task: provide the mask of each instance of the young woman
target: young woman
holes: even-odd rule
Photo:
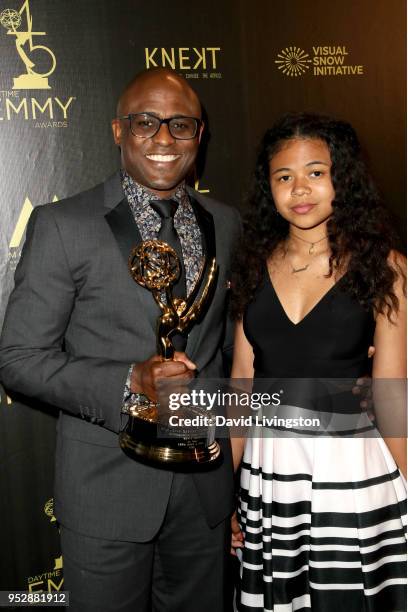
[[[257,160],[254,186],[233,280],[233,313],[237,320],[232,378],[254,380],[255,385],[268,378],[355,380],[370,373],[369,347],[375,346],[371,375],[376,380],[389,378],[391,393],[406,376],[405,353],[405,284],[404,259],[395,249],[393,235],[360,155],[360,148],[354,129],[346,123],[311,114],[291,114],[284,117],[265,133]],[[378,435],[351,437],[337,436],[268,435],[258,430],[245,441],[232,439],[236,467],[242,461],[239,524],[233,522],[233,546],[242,549],[240,610],[253,610],[335,612],[387,612],[405,610],[405,530],[406,464],[404,432],[390,426],[385,440]],[[388,416],[382,400],[382,422],[393,421],[400,397],[392,397]]]

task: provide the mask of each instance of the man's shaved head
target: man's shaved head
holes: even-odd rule
[[[193,115],[201,118],[201,105],[198,96],[192,88],[183,77],[179,76],[174,70],[158,67],[157,68],[147,69],[137,74],[128,84],[122,92],[119,98],[117,106],[117,116],[123,116],[129,112],[128,107],[132,97],[136,94],[140,88],[154,86],[161,84],[166,85],[174,90],[178,90],[180,95],[184,96],[194,104],[197,108],[197,114]]]

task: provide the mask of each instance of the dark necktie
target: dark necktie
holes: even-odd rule
[[[176,251],[180,262],[181,270],[179,279],[173,287],[173,291],[172,292],[175,297],[186,298],[186,281],[185,270],[180,239],[174,225],[174,216],[178,207],[178,202],[172,199],[168,200],[154,200],[150,201],[150,206],[158,213],[161,218],[161,226],[158,234],[157,239],[167,243]]]

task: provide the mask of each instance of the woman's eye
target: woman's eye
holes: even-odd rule
[[[323,175],[323,172],[318,170],[314,170],[311,174],[313,175],[311,176],[319,177]]]
[[[281,182],[286,182],[290,180],[290,176],[288,175],[284,175],[280,177],[279,177],[278,181]]]

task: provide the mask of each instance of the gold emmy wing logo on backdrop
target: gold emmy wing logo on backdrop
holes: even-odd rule
[[[3,27],[7,29],[7,35],[15,37],[15,43],[17,52],[25,67],[26,72],[18,76],[13,79],[13,90],[26,89],[50,89],[48,78],[54,71],[56,67],[56,58],[51,49],[43,45],[39,45],[33,44],[33,37],[46,36],[46,32],[34,31],[32,28],[33,22],[30,11],[29,0],[25,0],[19,11],[13,9],[7,8],[2,11],[0,15],[0,22]],[[36,58],[41,56],[38,54],[42,54],[42,59],[48,55],[48,65],[46,71],[40,72],[35,70],[36,64]]]
[[[46,516],[50,518],[50,523],[52,523],[56,522],[56,519],[54,515],[54,500],[55,499],[51,498],[45,503],[44,508],[44,512]],[[54,566],[53,570],[61,570],[63,567],[63,560],[62,555],[59,557],[54,559]]]
[[[20,245],[26,229],[27,224],[29,220],[31,213],[34,208],[29,198],[26,197],[10,241],[9,248],[18,248]],[[55,194],[52,200],[53,204],[58,201],[58,198]]]
[[[33,210],[33,206],[29,198],[27,196],[24,202],[9,243],[9,252],[7,264],[9,273],[14,273],[21,255],[25,232],[31,213]],[[52,200],[54,203],[58,201],[58,197],[55,195]]]
[[[282,50],[277,56],[279,59],[275,60],[275,63],[278,64],[278,69],[282,71],[286,75],[292,77],[298,77],[308,70],[312,61],[309,57],[308,53],[298,47],[290,46]]]
[[[3,389],[3,393],[0,392],[0,405],[2,405],[4,403],[9,406],[13,405],[12,404],[12,399],[6,394],[4,390]]]
[[[198,180],[197,178],[194,183],[194,189],[200,193],[204,194],[206,193],[210,193],[210,189],[201,187],[199,178]]]
[[[45,503],[44,508],[44,512],[46,516],[50,518],[50,522],[52,523],[56,521],[56,519],[53,513],[53,505],[54,501],[52,497]]]
[[[29,218],[34,207],[28,197],[25,200],[13,233],[10,242],[9,247],[10,249],[19,247],[21,243]]]

